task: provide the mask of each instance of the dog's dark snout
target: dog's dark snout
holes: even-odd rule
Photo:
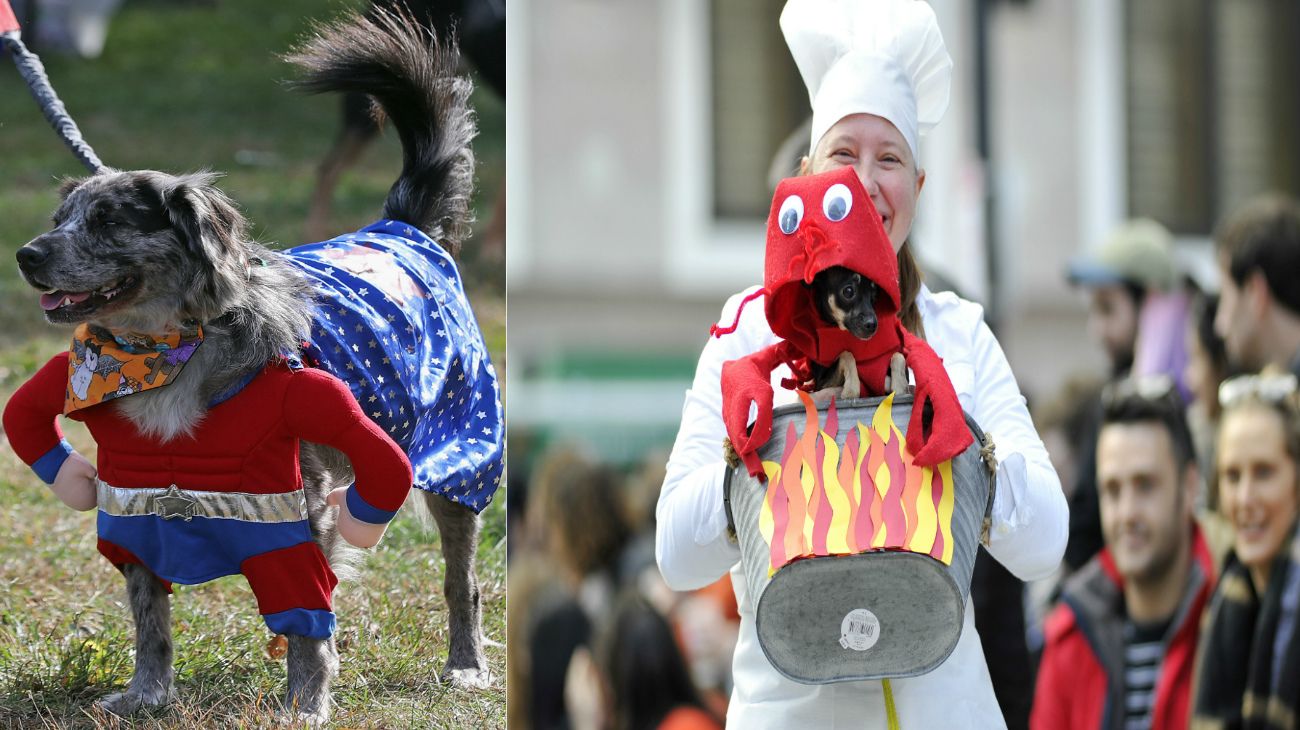
[[[29,270],[38,267],[46,261],[49,254],[48,250],[29,243],[18,250],[16,256],[19,266],[25,270]]]
[[[874,313],[870,311],[850,318],[847,328],[852,334],[860,339],[868,339],[875,335],[878,325],[878,321]]]

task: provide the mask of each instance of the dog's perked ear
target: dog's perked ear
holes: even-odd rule
[[[174,182],[161,191],[163,204],[179,242],[195,260],[202,262],[203,274],[186,302],[186,308],[195,319],[206,320],[221,315],[238,296],[246,282],[245,269],[250,252],[247,237],[247,221],[228,197],[212,184],[218,176],[208,171],[176,177]]]
[[[86,178],[63,178],[58,187],[58,194],[61,200],[66,200],[81,184],[85,182]]]

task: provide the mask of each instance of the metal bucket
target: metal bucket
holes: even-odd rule
[[[906,447],[906,429],[913,404],[911,395],[842,400],[818,407],[802,392],[803,402],[774,410],[773,436],[759,452],[769,479],[762,483],[741,469],[729,469],[724,484],[729,522],[735,527],[750,595],[755,602],[758,640],[771,664],[788,679],[809,684],[915,676],[931,671],[947,658],[959,639],[974,563],[981,539],[986,539],[994,492],[992,445],[969,415],[965,419],[976,440],[953,460],[928,469],[913,465]]]

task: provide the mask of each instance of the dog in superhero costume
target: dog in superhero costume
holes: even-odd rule
[[[332,600],[336,566],[348,565],[343,541],[362,548],[375,545],[415,484],[440,531],[450,647],[441,679],[472,688],[491,682],[482,647],[480,598],[474,571],[479,516],[503,476],[503,425],[496,377],[452,258],[467,228],[473,176],[473,117],[454,45],[436,40],[403,16],[380,14],[325,26],[294,55],[309,91],[357,90],[373,95],[402,139],[403,168],[384,203],[383,219],[354,233],[282,252],[267,249],[248,236],[249,223],[208,175],[105,169],[64,185],[53,228],[18,250],[19,269],[51,323],[77,325],[72,349],[54,357],[14,394],[4,409],[4,430],[14,451],[70,508],[97,511],[98,549],[123,572],[136,629],[135,672],[126,690],[102,698],[96,705],[119,716],[169,702],[175,694],[169,587],[241,573],[247,577],[268,628],[287,637],[285,711],[313,725],[328,720],[332,703],[329,686],[339,668]],[[58,414],[85,422],[99,447],[93,465],[61,438]]]
[[[960,404],[940,358],[926,342],[905,329],[898,315],[901,303],[897,258],[877,211],[853,169],[845,167],[820,174],[786,179],[778,185],[767,222],[764,287],[745,298],[739,308],[763,295],[768,326],[783,340],[747,356],[724,363],[721,374],[722,413],[731,449],[754,478],[766,479],[757,450],[771,437],[773,401],[771,373],[785,363],[794,375],[782,381],[783,387],[811,391],[814,387],[814,367],[831,368],[851,357],[865,395],[884,395],[892,356],[901,352],[915,379],[914,406],[909,424],[907,444],[915,464],[929,467],[956,456],[973,443]],[[838,265],[861,275],[878,286],[874,307],[878,323],[875,334],[865,340],[821,317],[811,285],[819,273]],[[713,327],[714,337],[734,332],[735,323],[728,327]],[[750,423],[751,405],[756,407],[757,417]]]

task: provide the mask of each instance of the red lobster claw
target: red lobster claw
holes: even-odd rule
[[[908,333],[905,337],[905,356],[915,375],[916,387],[912,412],[908,427],[908,447],[913,456],[913,463],[920,466],[933,466],[957,456],[973,443],[973,437],[966,424],[960,402],[939,357],[927,344]],[[924,406],[929,401],[933,416],[929,435],[923,432],[923,419]]]
[[[908,429],[908,435],[922,433],[923,405],[928,398],[933,414],[930,433],[923,440],[908,438],[909,450],[913,449],[913,463],[922,466],[933,466],[961,454],[973,442],[973,438],[965,423],[960,403],[952,392],[936,394],[931,392],[931,388],[918,386]],[[943,395],[953,395],[950,399]],[[922,445],[917,449],[916,444]]]
[[[766,478],[757,450],[770,439],[772,429],[773,391],[770,382],[770,369],[764,374],[755,356],[751,356],[723,363],[721,375],[721,385],[723,394],[722,415],[731,444],[752,476],[764,482]],[[751,404],[757,404],[757,417],[751,429],[748,423]]]

